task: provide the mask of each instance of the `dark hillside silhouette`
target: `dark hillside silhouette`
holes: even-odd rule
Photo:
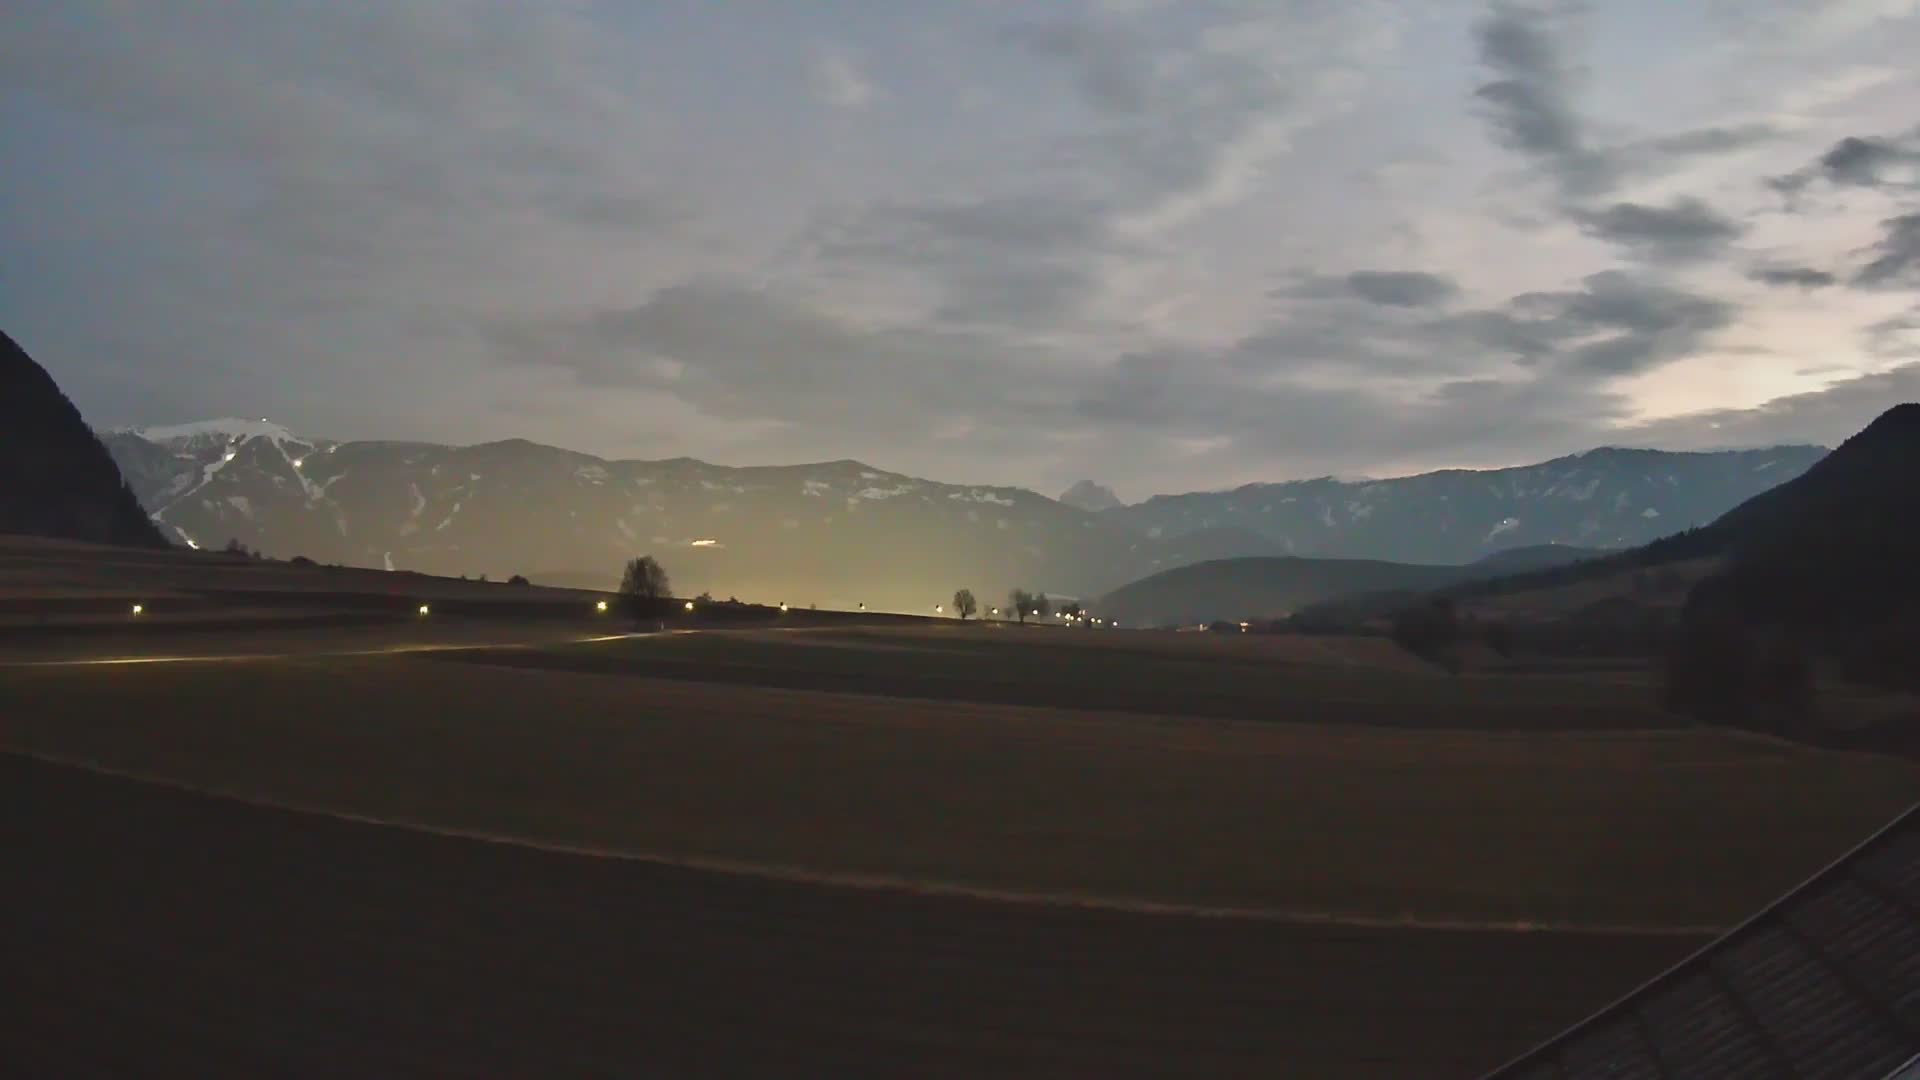
[[[165,547],[167,543],[125,483],[113,459],[48,373],[6,334],[0,332],[0,533],[13,533],[133,546]]]
[[[1840,659],[1853,677],[1884,685],[1920,688],[1920,677],[1911,661],[1912,632],[1920,626],[1920,491],[1914,477],[1920,465],[1920,405],[1904,404],[1891,409],[1800,478],[1744,504],[1710,527],[1728,558],[1725,570],[1697,586],[1687,604],[1691,621],[1731,620],[1750,627],[1783,628],[1817,651]]]

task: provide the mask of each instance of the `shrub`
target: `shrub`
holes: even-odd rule
[[[1392,639],[1411,653],[1455,671],[1458,666],[1458,657],[1453,653],[1460,634],[1459,622],[1451,599],[1436,597],[1425,603],[1401,610],[1393,618],[1391,632]]]

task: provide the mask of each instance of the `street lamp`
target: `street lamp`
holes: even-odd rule
[[[138,603],[134,603],[131,607],[131,614],[135,616],[143,615],[144,610],[143,604]]]
[[[690,600],[685,603],[684,607],[687,612],[693,612],[695,609],[695,605],[694,601]]]
[[[418,614],[421,616],[428,616],[430,613],[430,605],[422,603],[418,609]]]
[[[605,613],[608,609],[608,602],[604,599],[596,602],[596,612]]]
[[[943,605],[936,604],[934,608],[937,615],[943,613]]]

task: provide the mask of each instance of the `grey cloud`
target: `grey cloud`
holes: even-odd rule
[[[1403,307],[1422,307],[1444,303],[1458,294],[1458,287],[1446,276],[1429,273],[1402,271],[1360,271],[1348,275],[1347,282],[1355,293],[1374,303]]]
[[[1868,250],[1876,256],[1852,277],[1850,284],[1862,288],[1882,288],[1920,285],[1920,213],[1910,213],[1888,219],[1882,223],[1886,234]]]
[[[1880,359],[1920,359],[1920,306],[1909,311],[1871,324],[1862,333],[1863,345],[1870,354]]]
[[[1599,439],[1607,424],[1625,415],[1625,404],[1618,396],[1586,382],[1534,377],[1454,379],[1427,390],[1370,383],[1332,384],[1322,380],[1256,377],[1204,352],[1165,352],[1124,356],[1076,403],[1080,418],[1106,428],[1122,426],[1130,436],[1117,444],[1126,448],[1144,436],[1161,456],[1179,453],[1182,440],[1218,441],[1219,447],[1186,462],[1228,475],[1243,474],[1248,461],[1284,461],[1287,476],[1313,475],[1347,467],[1362,447],[1370,460],[1407,461],[1441,455],[1453,463],[1466,459],[1497,461],[1515,452],[1536,453],[1542,446],[1575,449]]]
[[[1266,375],[1315,371],[1358,378],[1383,375],[1472,375],[1489,371],[1489,360],[1532,371],[1541,379],[1603,380],[1647,370],[1688,356],[1713,333],[1731,324],[1739,309],[1734,304],[1619,270],[1588,275],[1577,290],[1526,292],[1497,307],[1449,311],[1339,301],[1356,297],[1349,279],[1310,275],[1278,295],[1332,301],[1293,309],[1222,353],[1223,361],[1236,369]]]
[[[1560,19],[1548,10],[1497,1],[1475,29],[1479,60],[1496,78],[1476,88],[1475,95],[1498,143],[1535,161],[1558,185],[1563,196],[1577,200],[1603,195],[1628,178],[1660,174],[1693,157],[1734,152],[1778,137],[1773,125],[1756,123],[1729,127],[1710,127],[1654,137],[1605,142],[1596,137],[1574,103],[1580,75],[1563,54]]]
[[[1737,126],[1705,128],[1647,140],[1641,144],[1629,144],[1629,148],[1638,145],[1655,154],[1683,156],[1724,153],[1740,150],[1778,138],[1781,132],[1771,124],[1751,123]]]
[[[1087,101],[1101,110],[1125,114],[1144,111],[1149,101],[1151,65],[1145,42],[1127,29],[1110,23],[1081,19],[1057,19],[1048,21],[1024,23],[1006,28],[1001,34],[1005,40],[1049,58],[1068,61],[1078,73],[1078,84]]]
[[[1837,187],[1875,188],[1920,188],[1920,127],[1913,131],[1893,136],[1847,136],[1836,143],[1811,164],[1797,171],[1770,179],[1768,184],[1791,197],[1818,180],[1823,180]]]
[[[1017,415],[1023,401],[1043,399],[1050,391],[1046,357],[976,334],[912,328],[865,329],[733,281],[699,281],[661,288],[640,305],[496,324],[488,333],[498,354],[510,362],[565,368],[589,386],[634,387],[669,393],[711,415],[728,419],[835,425],[855,422],[867,430],[909,435],[926,432],[932,419],[999,409]]]
[[[1568,181],[1583,187],[1593,180],[1580,178],[1596,165],[1586,148],[1582,125],[1571,100],[1572,71],[1564,64],[1547,15],[1541,11],[1500,3],[1476,28],[1481,61],[1499,77],[1475,90],[1500,141],[1508,147],[1548,163]]]
[[[1445,303],[1458,295],[1460,289],[1451,278],[1444,275],[1419,271],[1392,271],[1362,270],[1339,276],[1308,274],[1289,286],[1271,291],[1271,296],[1307,299],[1343,299],[1356,298],[1370,303],[1396,307],[1425,307]]]
[[[1144,265],[1165,252],[1153,247],[1153,228],[1127,228],[1189,203],[1232,194],[1234,176],[1250,167],[1235,154],[1266,125],[1331,106],[1308,90],[1321,69],[1336,62],[1338,49],[1283,66],[1259,51],[1229,49],[1189,33],[1148,34],[1134,23],[1082,14],[1014,25],[999,36],[1026,56],[1062,68],[1093,115],[1092,125],[1044,139],[1008,165],[987,196],[965,199],[898,200],[815,220],[801,244],[812,258],[846,276],[903,275],[937,294],[932,316],[947,326],[1056,331],[1073,325],[1117,265]],[[1303,18],[1295,11],[1272,17],[1295,19],[1302,37],[1340,13]]]
[[[954,203],[882,204],[843,219],[817,221],[809,230],[808,244],[816,256],[832,265],[910,272],[936,281],[942,293],[934,314],[941,322],[1018,327],[1051,323],[1069,317],[1095,286],[1095,257],[1132,250],[1113,235],[1105,207],[1085,200],[1039,196],[1006,196]]]
[[[1792,287],[1804,289],[1822,288],[1836,284],[1837,278],[1832,273],[1814,268],[1793,266],[1795,267],[1756,267],[1748,271],[1749,279],[1774,287]]]
[[[1698,199],[1680,198],[1663,207],[1624,202],[1599,210],[1570,209],[1567,213],[1587,234],[1622,247],[1643,260],[1660,263],[1680,263],[1698,261],[1716,256],[1745,230],[1739,224],[1718,213]]]
[[[1504,310],[1474,314],[1454,321],[1454,325],[1490,348],[1508,350],[1524,363],[1546,363],[1566,373],[1587,377],[1613,377],[1645,370],[1685,357],[1701,345],[1709,335],[1730,325],[1739,308],[1730,303],[1617,271],[1607,271],[1588,276],[1578,291],[1538,292],[1516,296]]]

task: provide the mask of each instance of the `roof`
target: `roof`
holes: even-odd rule
[[[1792,1077],[1873,1080],[1920,1080],[1920,806],[1914,807],[1864,843],[1753,918],[1612,1005],[1496,1072],[1488,1080],[1583,1080],[1588,1077],[1637,1078]]]

